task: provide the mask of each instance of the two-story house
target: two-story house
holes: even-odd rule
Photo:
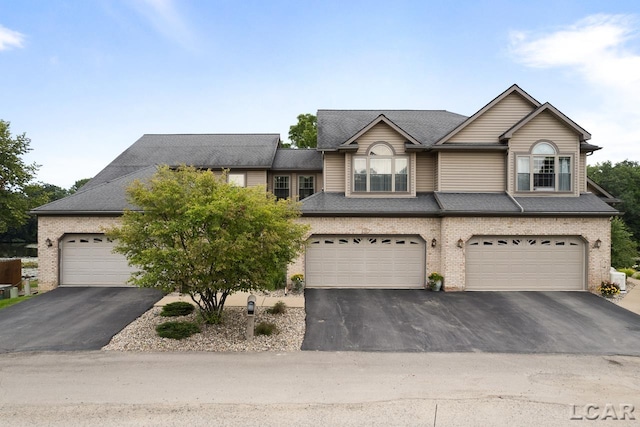
[[[76,194],[36,209],[39,219],[40,282],[44,287],[85,284],[122,285],[130,272],[123,257],[111,253],[112,244],[100,234],[100,227],[114,223],[127,205],[123,190],[132,180],[150,177],[158,164],[187,165],[232,171],[228,178],[238,185],[263,185],[279,197],[298,197],[303,200],[301,220],[311,226],[306,252],[289,267],[289,274],[304,273],[307,287],[419,288],[424,286],[429,273],[436,271],[445,276],[445,290],[593,290],[607,277],[610,260],[610,217],[618,213],[594,193],[601,190],[587,183],[586,156],[600,148],[588,143],[591,135],[550,104],[541,104],[515,84],[470,117],[439,110],[318,110],[318,150],[286,150],[278,148],[279,135],[144,135]]]

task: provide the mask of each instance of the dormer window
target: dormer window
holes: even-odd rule
[[[353,191],[361,193],[364,192],[378,193],[393,192],[408,192],[408,172],[409,156],[396,156],[392,146],[386,143],[382,142],[373,145],[365,156],[354,156],[353,161]]]
[[[525,192],[530,191],[561,192],[570,192],[572,179],[572,156],[559,154],[557,148],[551,142],[538,142],[532,147],[530,155],[517,155],[517,191]]]

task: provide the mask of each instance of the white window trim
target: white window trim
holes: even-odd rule
[[[351,161],[351,190],[352,194],[357,195],[369,194],[378,195],[392,194],[405,195],[410,194],[411,190],[411,156],[407,155],[397,155],[393,147],[385,142],[382,141],[372,144],[364,155],[353,155]],[[372,158],[377,159],[391,159],[391,191],[371,191],[370,186],[370,161]],[[407,167],[407,189],[403,191],[395,191],[396,169],[396,159],[406,159]],[[356,172],[355,164],[358,159],[366,159],[366,169],[367,173],[366,180],[366,191],[356,190],[355,170]],[[379,145],[383,145],[391,149],[392,155],[388,156],[378,156],[372,157],[370,153],[372,149]]]
[[[307,196],[308,197],[312,195],[316,192],[316,179],[315,175],[298,175],[297,182],[297,195],[300,200],[301,181],[304,178],[311,178],[313,182],[313,187],[311,188],[311,192],[312,193]]]
[[[575,168],[575,155],[570,153],[562,153],[553,142],[546,140],[535,141],[528,153],[515,153],[514,159],[515,163],[515,192],[528,194],[533,193],[554,193],[569,194],[574,192],[575,178],[576,173]],[[539,189],[534,189],[534,159],[540,157],[554,157],[554,188],[542,187]],[[560,190],[560,158],[569,158],[570,182],[570,188],[567,190]],[[519,159],[527,158],[529,167],[528,173],[529,177],[529,190],[523,190],[519,188]],[[534,154],[533,152],[536,146],[543,143],[551,146],[555,149],[555,154]]]
[[[278,178],[282,177],[287,178],[287,198],[291,197],[291,175],[281,174],[279,175],[274,175],[273,180],[273,191],[274,195],[276,194],[276,190],[277,190],[276,186],[277,178]]]
[[[246,173],[229,173],[227,176],[227,183],[235,185],[241,187],[246,187],[247,185],[247,178]]]

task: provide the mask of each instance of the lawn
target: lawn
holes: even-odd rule
[[[5,299],[0,300],[0,310],[2,309],[18,303],[26,300],[33,297],[33,295],[31,296],[22,296],[17,298]]]

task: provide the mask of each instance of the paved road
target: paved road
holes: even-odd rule
[[[640,356],[640,316],[587,292],[479,292],[437,293],[413,290],[305,289],[307,318],[303,350],[340,351],[475,352],[519,353],[559,353],[604,355],[615,354]]]
[[[356,353],[312,352],[277,353],[126,353],[97,351],[93,352],[22,353],[0,354],[0,425],[99,426],[109,425],[270,426],[527,426],[638,425],[640,418],[640,358],[621,356],[532,355],[477,353],[391,353],[369,352]],[[636,421],[571,421],[572,414],[584,414],[585,404],[605,408],[608,403],[619,411],[620,405],[633,405]]]
[[[39,351],[84,350],[96,350],[107,344],[114,335],[150,308],[162,297],[162,293],[152,289],[104,287],[61,287],[4,309],[0,310],[0,353],[9,352]]]

